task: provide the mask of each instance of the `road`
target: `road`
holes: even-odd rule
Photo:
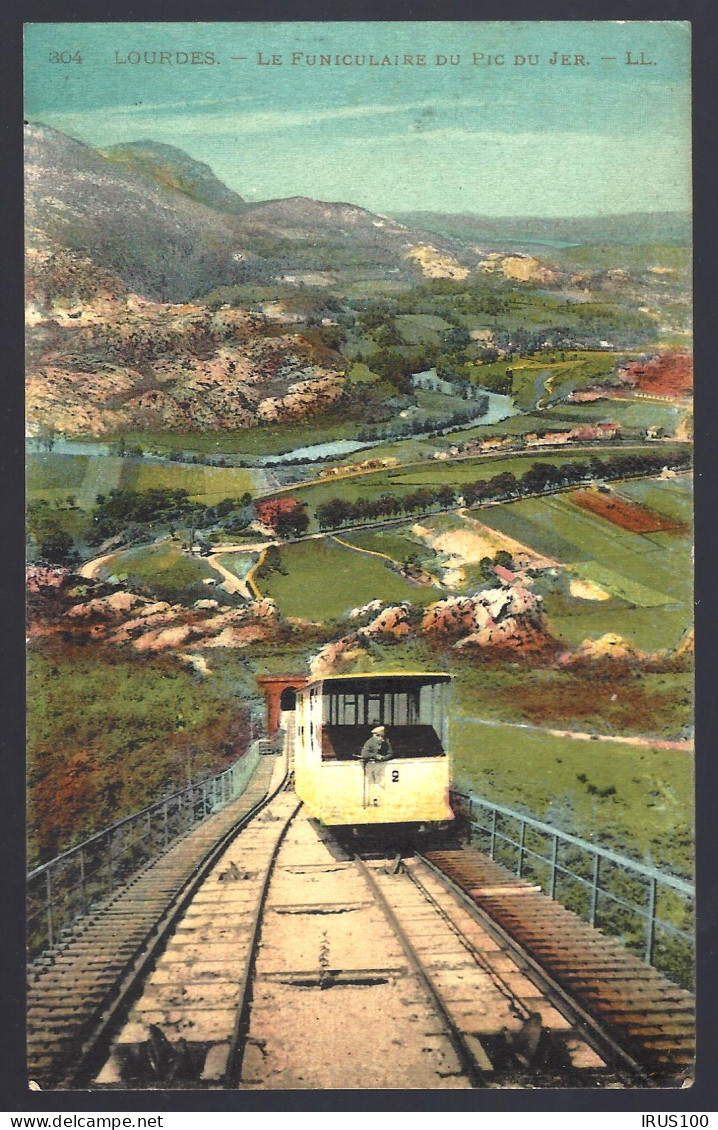
[[[643,748],[670,750],[684,752],[691,752],[695,749],[693,740],[670,740],[647,738],[639,736],[607,735],[598,735],[593,733],[544,727],[528,723],[519,723],[487,718],[456,716],[455,722],[468,722],[500,728],[513,728],[546,734],[558,737],[566,737],[579,740],[626,744]]]

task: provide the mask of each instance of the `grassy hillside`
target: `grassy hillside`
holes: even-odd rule
[[[202,558],[186,556],[176,544],[166,541],[158,545],[142,546],[116,554],[102,569],[100,576],[114,575],[123,579],[131,589],[149,590],[170,599],[180,599],[188,588],[199,585],[205,577],[221,581],[221,576]]]
[[[693,859],[693,762],[689,753],[631,746],[618,742],[594,743],[458,718],[452,724],[455,778],[459,787],[469,788],[491,800],[525,812],[574,834],[676,874],[691,877]]]
[[[111,648],[45,642],[29,648],[28,697],[32,706],[28,720],[29,861],[32,866],[118,819],[140,809],[191,780],[217,772],[240,753],[248,740],[247,708],[254,690],[243,667],[231,656],[218,656],[215,665],[223,665],[212,680],[200,682],[174,659],[166,657],[141,657]]]
[[[285,615],[325,621],[337,618],[350,610],[377,598],[390,602],[410,601],[421,604],[440,598],[441,593],[432,587],[415,585],[407,581],[391,568],[389,563],[375,556],[350,549],[331,537],[282,547],[279,566],[267,575],[260,569],[255,574],[255,580],[263,594],[275,600]]]

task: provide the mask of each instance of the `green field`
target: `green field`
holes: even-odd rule
[[[228,497],[236,498],[255,489],[255,477],[253,471],[242,468],[224,468],[152,461],[124,460],[121,481],[122,489],[139,491],[166,488],[187,490],[190,497],[210,506]]]
[[[133,548],[118,554],[104,567],[103,574],[109,576],[126,577],[129,585],[139,582],[158,589],[179,593],[190,586],[198,584],[205,578],[213,578],[221,582],[221,577],[204,559],[184,554],[176,544],[170,541],[164,541],[156,545]]]
[[[82,509],[90,509],[94,504],[96,495],[119,487],[125,461],[117,456],[72,455],[54,452],[46,453],[29,452],[27,456],[27,495],[29,501],[43,500],[64,502],[69,494],[73,497],[76,505]]]
[[[415,345],[438,341],[442,331],[451,329],[451,324],[439,316],[423,314],[405,314],[396,316],[395,322],[401,336],[405,343],[409,345]]]
[[[431,573],[436,566],[437,556],[431,548],[421,541],[414,539],[411,534],[411,522],[405,526],[384,530],[353,531],[345,535],[340,534],[341,539],[362,549],[385,555],[402,565],[409,558]]]
[[[89,457],[84,455],[58,455],[51,453],[29,452],[27,459],[28,481],[28,491],[31,498],[36,497],[52,498],[53,492],[61,492],[76,491],[82,484],[88,469]]]
[[[88,509],[94,505],[97,494],[119,489],[140,491],[155,488],[186,489],[191,497],[209,505],[228,497],[239,497],[247,491],[255,492],[258,480],[263,481],[263,473],[243,468],[221,468],[181,463],[97,455],[74,455],[52,452],[47,454],[29,453],[27,463],[27,489],[30,502],[41,498],[63,501],[68,494],[73,495],[81,508]]]
[[[651,509],[690,526],[693,520],[693,477],[688,475],[681,475],[674,479],[648,479],[621,483],[620,493],[645,505]]]
[[[408,527],[399,529],[355,531],[338,535],[344,540],[363,549],[387,555],[398,561],[402,561],[406,554],[420,549],[425,551],[426,547],[420,542],[411,537]]]
[[[693,841],[693,759],[690,753],[633,746],[616,742],[590,742],[507,726],[490,724],[456,717],[451,726],[456,786],[471,789],[490,800],[527,813],[585,839],[591,840],[641,861],[689,878],[692,871]],[[597,792],[613,787],[616,793],[602,797]],[[589,784],[598,791],[590,793]]]
[[[509,369],[512,374],[511,392],[517,405],[524,411],[531,411],[540,404],[562,399],[571,391],[592,385],[609,375],[614,370],[617,360],[624,354],[586,351],[586,352],[564,354],[564,359],[559,355],[549,354],[536,359],[530,358],[520,358],[513,361],[504,360],[487,365],[476,365],[467,370],[474,382],[480,385],[486,381],[491,388],[493,379],[504,377]]]
[[[315,621],[325,621],[338,618],[351,609],[378,598],[388,602],[409,601],[423,605],[441,598],[441,592],[433,587],[413,585],[392,570],[389,564],[371,555],[351,550],[329,537],[281,547],[281,572],[273,571],[269,577],[254,577],[263,594],[275,600],[283,614]]]
[[[639,433],[651,427],[662,428],[671,436],[686,413],[686,408],[667,402],[639,399],[610,398],[604,400],[579,404],[562,403],[546,409],[540,415],[543,429],[553,429],[568,424],[573,427],[578,425],[601,421],[618,423],[625,431]]]
[[[643,650],[675,646],[692,622],[692,571],[690,538],[687,534],[670,531],[636,535],[574,505],[570,494],[531,499],[481,509],[482,522],[571,567],[570,575],[596,583],[614,599],[604,602],[558,596],[552,586],[536,589],[544,595],[544,607],[554,631],[570,645],[611,632],[633,640]],[[691,506],[686,479],[654,480],[620,484],[619,493],[629,494],[668,514],[678,510],[680,516]]]
[[[154,431],[136,432],[122,432],[128,446],[139,445],[145,451],[162,453],[176,451],[214,455],[245,455],[249,457],[283,454],[296,448],[348,438],[354,439],[364,425],[362,421],[349,420],[337,414],[325,413],[322,417],[311,420],[218,432],[178,433]],[[79,443],[83,437],[77,437]]]
[[[353,453],[345,454],[322,461],[322,468],[326,466],[349,464],[374,458],[395,458],[401,462],[409,462],[422,459],[429,460],[441,442],[442,438],[449,442],[456,442],[456,433],[451,437],[413,437],[401,440],[381,442],[373,446],[360,449]]]

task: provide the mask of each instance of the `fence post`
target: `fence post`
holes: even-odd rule
[[[588,919],[590,924],[594,927],[596,917],[598,892],[599,886],[599,877],[600,857],[596,851],[593,857],[593,862],[592,883]]]
[[[555,897],[557,870],[558,840],[558,835],[554,833],[552,843],[550,879],[549,882],[549,895],[552,899]]]
[[[51,868],[48,866],[46,873],[46,912],[47,924],[48,946],[51,948],[54,943],[53,912],[52,907]]]
[[[81,900],[82,912],[84,915],[87,911],[86,884],[84,848],[80,847],[80,882]]]
[[[490,858],[494,860],[496,837],[497,812],[495,808],[492,808],[491,838],[490,841]]]
[[[657,888],[657,879],[654,877],[650,879],[649,893],[648,916],[646,930],[645,960],[648,964],[652,964],[655,934],[655,920]]]
[[[522,877],[523,867],[524,847],[526,823],[523,819],[520,824],[519,845],[518,867],[517,874],[520,879]]]

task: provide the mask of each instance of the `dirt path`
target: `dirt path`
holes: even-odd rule
[[[84,563],[78,571],[79,575],[87,579],[96,579],[101,569],[104,565],[108,564],[117,556],[120,551],[115,551]]]
[[[241,578],[226,568],[218,559],[228,551],[223,549],[221,553],[212,554],[206,558],[207,562],[223,577],[223,588],[230,593],[238,593],[246,599],[251,600],[255,597],[247,582],[247,578]]]
[[[626,744],[642,748],[649,748],[687,752],[693,752],[695,743],[691,740],[674,740],[654,739],[633,735],[601,735],[562,729],[549,728],[527,723],[518,723],[486,718],[458,716],[454,721],[461,722],[466,721],[499,728],[513,728],[546,734],[558,737],[566,737],[579,740]]]

